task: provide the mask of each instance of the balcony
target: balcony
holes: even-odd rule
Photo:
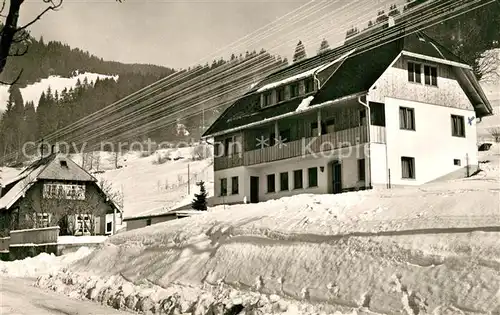
[[[338,149],[368,142],[367,125],[354,128],[348,129],[316,137],[303,138],[295,141],[288,142],[282,145],[271,146],[228,156],[218,157],[214,158],[214,167],[215,171],[242,166],[249,166],[302,156],[305,157],[312,154],[322,152]],[[371,126],[371,143],[385,143],[385,127],[377,126]]]

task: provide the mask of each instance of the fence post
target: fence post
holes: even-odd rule
[[[389,168],[388,171],[388,188],[391,189],[391,172]]]
[[[190,195],[190,166],[188,162],[188,195]]]
[[[466,176],[469,177],[470,175],[469,159],[468,152],[466,155]]]

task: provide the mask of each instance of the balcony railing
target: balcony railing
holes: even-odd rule
[[[240,166],[247,166],[276,161],[286,159],[314,154],[357,145],[368,142],[367,125],[349,129],[336,132],[315,137],[303,138],[295,141],[287,142],[282,145],[275,145],[228,156],[218,157],[214,158],[214,168],[216,171]],[[385,127],[375,126],[371,126],[371,142],[380,143],[385,143]]]

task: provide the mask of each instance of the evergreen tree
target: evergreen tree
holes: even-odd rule
[[[293,62],[296,62],[304,59],[307,58],[305,47],[301,41],[299,41],[296,47],[293,57]]]
[[[325,39],[323,39],[318,50],[318,54],[321,54],[331,49],[330,48],[328,41]]]
[[[200,187],[200,192],[199,194],[195,194],[195,198],[192,202],[192,208],[195,210],[202,211],[206,211],[207,209],[207,199],[208,193],[206,192],[205,185],[203,181],[199,181],[196,185]]]
[[[35,108],[33,102],[27,102],[25,106],[25,114],[24,112],[25,118],[26,127],[25,132],[25,140],[28,141],[33,141],[37,140],[38,123],[37,120]]]

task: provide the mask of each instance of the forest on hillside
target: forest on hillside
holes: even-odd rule
[[[143,141],[148,138],[154,141],[172,141],[187,140],[186,136],[177,134],[177,123],[183,123],[190,133],[188,137],[198,139],[203,131],[202,126],[211,124],[222,110],[229,106],[235,96],[243,93],[266,73],[273,71],[287,63],[278,56],[273,56],[263,50],[259,53],[253,51],[237,56],[233,54],[229,60],[219,59],[209,64],[201,65],[178,72],[174,85],[166,85],[153,93],[148,94],[147,100],[140,100],[126,104],[122,111],[88,120],[78,128],[73,128],[61,138],[56,137],[56,141],[84,141],[88,146],[101,142],[117,142],[116,136],[121,142]],[[150,74],[148,76],[124,72],[116,79],[97,79],[94,83],[88,80],[78,81],[74,88],[65,89],[61,92],[52,91],[50,87],[41,95],[37,107],[31,102],[25,102],[22,97],[19,84],[12,85],[9,90],[10,95],[5,112],[0,116],[0,157],[21,151],[25,143],[43,139],[66,127],[154,82],[161,78]],[[120,115],[127,112],[135,118],[119,124],[116,122]],[[152,110],[156,110],[156,114],[136,114],[138,109],[142,110],[149,105]],[[97,128],[108,130],[105,137],[95,137]],[[203,82],[202,86],[195,89],[190,85],[194,82]],[[148,104],[153,98],[159,98],[159,104]],[[21,158],[21,154],[12,158],[16,161]],[[172,93],[177,93],[175,97],[171,97]]]

